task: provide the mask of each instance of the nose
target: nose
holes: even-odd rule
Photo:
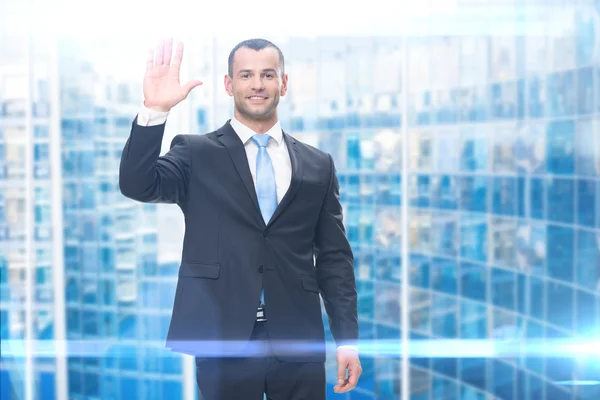
[[[263,81],[261,76],[257,75],[253,78],[252,83],[252,90],[260,90],[264,89]]]

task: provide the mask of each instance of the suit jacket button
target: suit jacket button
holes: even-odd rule
[[[260,265],[258,269],[259,272],[262,273],[263,273],[263,265]]]

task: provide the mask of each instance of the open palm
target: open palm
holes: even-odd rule
[[[153,49],[149,50],[147,58],[147,65],[143,83],[144,105],[149,108],[159,111],[168,111],[188,96],[192,89],[202,84],[202,82],[197,80],[189,81],[183,87],[180,83],[180,71],[183,54],[183,43],[179,41],[172,61],[173,38],[160,41],[155,54]]]

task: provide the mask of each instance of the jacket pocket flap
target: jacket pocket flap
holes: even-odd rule
[[[319,293],[319,289],[318,284],[316,279],[308,277],[302,277],[301,279],[304,290],[313,292],[318,293]]]
[[[220,264],[214,263],[206,264],[208,263],[197,263],[183,262],[180,267],[179,276],[184,277],[193,277],[202,278],[217,279],[220,274]]]

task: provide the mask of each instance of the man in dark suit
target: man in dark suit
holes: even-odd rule
[[[122,152],[119,181],[121,194],[140,202],[177,204],[184,214],[186,230],[172,317],[166,345],[175,351],[195,356],[198,386],[205,400],[236,399],[261,399],[263,395],[276,400],[325,399],[325,340],[319,293],[323,299],[332,333],[337,345],[338,381],[335,392],[345,392],[354,388],[362,371],[356,346],[358,339],[357,300],[352,251],[345,235],[335,167],[330,155],[295,139],[281,129],[277,114],[279,100],[287,91],[288,77],[284,70],[284,58],[279,48],[269,41],[258,39],[244,41],[234,48],[229,57],[229,70],[224,79],[225,89],[234,100],[234,117],[214,132],[202,135],[176,135],[166,156],[159,156],[167,116],[170,110],[203,82],[193,80],[181,87],[179,79],[184,44],[179,43],[172,61],[173,40],[159,43],[156,54],[150,49],[144,81],[144,106],[133,122],[131,133]]]

